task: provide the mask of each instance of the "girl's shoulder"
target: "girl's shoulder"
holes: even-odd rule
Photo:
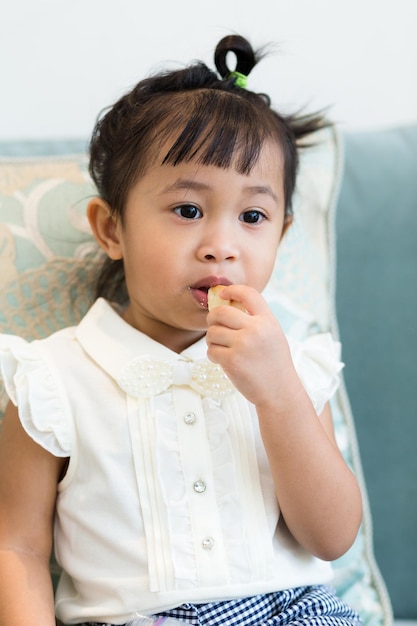
[[[31,340],[27,340],[19,336],[8,334],[0,334],[0,380],[6,380],[16,368],[20,367],[20,376],[26,375],[33,371],[48,368],[55,369],[56,361],[50,364],[50,359],[54,359],[54,354],[66,359],[70,356],[71,351],[71,347],[74,343],[76,327],[69,327],[57,331],[45,338]]]
[[[4,410],[9,400],[17,406],[22,425],[31,438],[54,455],[62,457],[69,456],[70,448],[70,422],[66,390],[62,383],[66,375],[60,369],[66,364],[70,367],[72,346],[76,346],[74,339],[74,328],[65,328],[44,339],[29,341],[17,336],[0,334],[0,410]]]
[[[314,333],[301,341],[287,335],[289,345],[294,366],[301,381],[310,398],[317,413],[319,415],[328,401],[332,398],[340,384],[342,371],[344,364],[341,360],[341,343],[334,340],[331,334],[327,333]]]

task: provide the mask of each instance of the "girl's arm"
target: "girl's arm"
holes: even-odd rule
[[[261,433],[268,458],[282,515],[292,535],[309,552],[325,560],[332,560],[344,554],[354,541],[360,525],[362,514],[361,494],[356,479],[346,464],[335,442],[331,413],[328,405],[318,417],[295,371],[287,341],[280,325],[259,293],[249,287],[233,285],[224,289],[222,297],[242,302],[248,314],[231,307],[218,307],[209,313],[207,339],[209,359],[220,364],[242,394],[256,406]]]
[[[262,436],[272,473],[281,510],[286,523],[295,539],[311,553],[325,560],[333,560],[340,557],[350,548],[357,534],[362,515],[361,495],[356,479],[347,466],[334,440],[332,418],[328,404],[318,418],[303,390],[296,402],[292,401],[285,413],[266,407],[258,407],[258,415]]]
[[[0,440],[0,626],[39,626],[55,626],[53,590],[49,568],[49,561],[52,549],[53,523],[58,481],[66,460],[54,457],[30,439],[21,426],[16,407],[10,403],[5,414]]]

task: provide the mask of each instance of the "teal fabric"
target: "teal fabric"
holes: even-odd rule
[[[52,156],[57,155],[80,154],[86,152],[88,148],[88,141],[83,139],[61,140],[36,140],[30,141],[20,140],[4,142],[0,142],[0,158],[17,157]]]
[[[345,380],[354,416],[373,519],[375,555],[388,588],[396,618],[417,619],[417,248],[417,125],[390,130],[345,134],[345,168],[337,210],[337,311],[345,364]]]

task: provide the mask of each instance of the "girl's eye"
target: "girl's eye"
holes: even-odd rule
[[[242,213],[240,217],[241,221],[242,221],[249,224],[256,224],[260,222],[264,219],[266,219],[265,215],[260,211],[258,210],[250,210],[243,213]]]
[[[202,218],[202,214],[200,210],[196,206],[184,204],[179,206],[174,209],[174,212],[181,217],[185,219],[190,219],[190,220]]]

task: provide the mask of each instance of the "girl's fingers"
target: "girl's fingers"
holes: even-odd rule
[[[236,308],[225,305],[226,306],[219,306],[212,310],[207,316],[208,332],[209,332],[221,327],[225,327],[232,330],[238,330],[245,326],[246,319],[248,314]]]
[[[260,293],[254,288],[243,285],[238,285],[234,284],[223,288],[221,292],[219,292],[219,296],[224,299],[233,301],[239,304],[242,309],[251,315],[263,314],[270,310],[266,302]]]
[[[206,342],[209,347],[214,346],[221,346],[230,347],[233,338],[229,330],[237,330],[240,328],[232,328],[229,326],[216,325],[210,327],[206,335]]]

